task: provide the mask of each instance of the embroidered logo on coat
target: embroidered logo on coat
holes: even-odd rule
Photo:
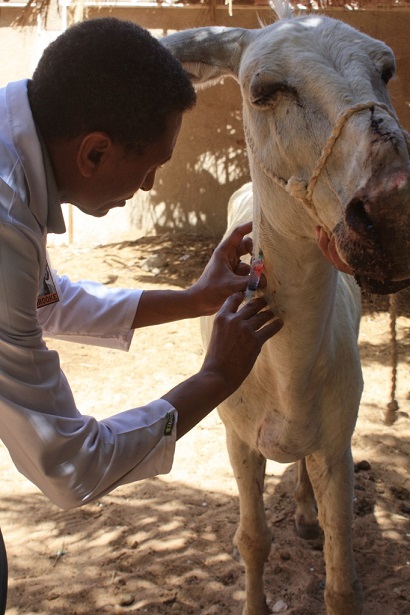
[[[59,298],[49,265],[47,262],[43,280],[42,288],[38,296],[37,303],[37,308],[38,308],[58,302]]]
[[[166,418],[166,422],[165,426],[164,433],[165,436],[169,436],[172,434],[172,430],[175,422],[175,416],[173,412],[169,413],[167,413]]]

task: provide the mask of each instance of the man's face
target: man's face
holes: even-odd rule
[[[85,213],[98,217],[106,215],[108,211],[116,207],[123,207],[127,201],[139,190],[149,191],[153,186],[157,169],[171,158],[182,123],[182,112],[169,115],[166,131],[156,142],[147,147],[145,151],[139,155],[125,153],[122,146],[114,144],[110,146],[109,156],[105,155],[104,164],[97,164],[95,173],[82,184],[81,189],[75,197],[67,199]]]

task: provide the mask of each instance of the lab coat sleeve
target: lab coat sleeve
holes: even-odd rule
[[[80,343],[91,344],[128,351],[134,332],[131,328],[142,292],[141,290],[109,289],[102,284],[88,281],[71,282],[67,276],[58,276],[57,272],[53,270],[52,275],[60,301],[38,309],[38,317],[45,336]]]
[[[160,399],[141,407],[128,410],[100,421],[90,416],[83,416],[76,409],[72,399],[71,412],[68,405],[71,395],[63,375],[59,377],[60,383],[55,383],[51,390],[43,380],[45,396],[53,394],[64,404],[65,416],[49,404],[46,412],[42,408],[40,396],[34,383],[20,383],[23,395],[6,395],[10,388],[10,377],[2,372],[0,376],[0,428],[1,436],[18,470],[39,488],[50,500],[63,509],[68,509],[82,505],[97,499],[120,485],[166,473],[171,469],[175,450],[177,413],[169,403]],[[31,395],[32,404],[27,404],[27,395]]]
[[[169,403],[160,399],[140,408],[132,408],[100,421],[79,412],[67,381],[61,370],[58,353],[46,347],[37,315],[37,302],[41,245],[30,230],[20,229],[9,223],[0,223],[0,435],[18,469],[35,484],[55,503],[63,508],[71,508],[94,500],[121,484],[168,472],[171,467],[175,448],[177,412]]]

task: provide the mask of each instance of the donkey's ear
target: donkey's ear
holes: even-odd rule
[[[161,39],[162,44],[181,62],[191,78],[194,86],[207,86],[215,83],[225,76],[230,76],[237,78],[241,57],[244,49],[248,44],[252,31],[240,28],[210,27],[204,27],[177,32]]]

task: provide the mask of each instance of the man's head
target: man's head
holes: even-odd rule
[[[102,18],[79,23],[58,37],[45,51],[28,86],[30,104],[35,122],[46,144],[52,162],[61,200],[75,204],[85,212],[95,216],[105,215],[111,208],[122,206],[140,189],[150,190],[154,182],[156,170],[171,157],[180,128],[183,113],[195,105],[196,95],[189,78],[178,61],[147,31],[133,23],[112,18]]]
[[[113,18],[102,18],[82,22],[71,27],[46,48],[33,75],[29,88],[30,103],[35,121],[46,141],[53,142],[75,138],[79,135],[97,131],[106,132],[114,142],[123,146],[126,151],[138,154],[159,138],[165,129],[169,113],[184,112],[195,104],[195,93],[190,80],[180,64],[150,33],[134,23]]]

